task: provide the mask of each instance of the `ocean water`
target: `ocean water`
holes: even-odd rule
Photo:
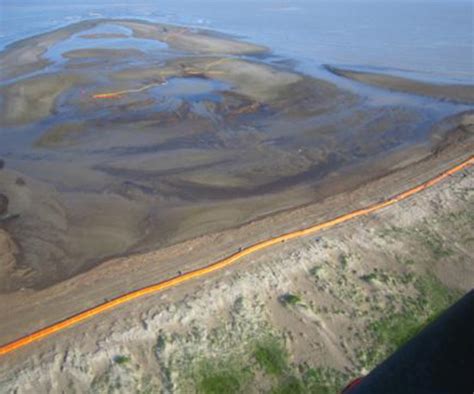
[[[263,44],[271,48],[275,55],[294,60],[299,70],[314,75],[322,75],[324,64],[350,66],[444,82],[474,83],[473,24],[473,2],[461,0],[288,0],[139,0],[135,1],[113,0],[3,0],[0,4],[0,48],[16,40],[84,19],[107,17],[115,18],[128,17],[206,28],[236,35],[246,40]]]

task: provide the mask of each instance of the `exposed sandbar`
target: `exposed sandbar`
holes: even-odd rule
[[[210,32],[161,24],[157,24],[141,21],[121,21],[116,23],[129,28],[133,31],[134,36],[140,38],[155,39],[166,43],[173,48],[193,53],[210,54],[233,54],[237,55],[250,54],[259,54],[268,52],[268,48],[262,46],[231,39],[222,35],[211,34]]]
[[[64,40],[70,37],[74,34],[83,30],[91,29],[101,23],[101,20],[90,20],[80,22],[61,28],[15,42],[7,46],[0,54],[0,75],[2,80],[7,80],[21,75],[40,70],[53,63],[48,59],[42,57],[50,47],[59,41]]]
[[[267,52],[267,47],[237,41],[225,36],[212,34],[206,31],[152,23],[143,21],[133,20],[95,19],[76,23],[48,32],[18,41],[9,45],[0,54],[0,75],[3,80],[8,80],[24,74],[40,70],[53,63],[44,57],[47,50],[56,43],[73,35],[105,23],[120,25],[132,29],[134,37],[153,39],[167,43],[172,48],[196,53],[243,54],[257,54]],[[88,38],[104,38],[97,34],[92,34]]]
[[[39,120],[51,114],[53,110],[56,98],[65,90],[84,79],[82,76],[71,74],[49,74],[18,81],[10,85],[0,88],[0,97],[2,98],[0,106],[0,124],[5,126],[25,124]]]
[[[386,89],[424,96],[432,97],[437,99],[456,102],[474,104],[474,85],[448,84],[441,84],[429,83],[391,75],[367,72],[363,72],[339,68],[331,66],[327,66],[328,70],[337,75],[341,76],[374,86],[380,87]]]
[[[95,39],[112,39],[121,38],[125,38],[129,37],[125,34],[117,33],[98,33],[94,34],[83,34],[79,36],[81,38],[94,40]]]
[[[120,49],[98,48],[91,48],[89,49],[81,49],[73,50],[63,53],[63,57],[71,59],[99,58],[108,58],[139,57],[143,56],[143,52],[139,50],[135,49]]]
[[[319,95],[319,101],[328,103],[336,97],[341,100],[348,100],[351,95],[338,89],[333,85],[324,81],[311,79],[295,72],[280,70],[261,63],[227,57],[208,56],[182,58],[170,61],[162,67],[136,68],[117,72],[111,76],[117,80],[140,80],[145,83],[162,78],[198,76],[223,81],[229,83],[233,86],[233,91],[258,102],[272,104],[289,105],[288,101],[297,102],[302,97],[309,101],[309,93],[315,101]]]

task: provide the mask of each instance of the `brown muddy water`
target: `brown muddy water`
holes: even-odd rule
[[[9,204],[0,217],[0,245],[6,245],[0,261],[0,291],[7,292],[23,287],[45,287],[93,267],[108,257],[154,249],[206,233],[242,224],[260,217],[320,200],[333,192],[365,182],[390,170],[387,159],[402,150],[419,146],[430,147],[435,133],[443,129],[432,127],[442,118],[466,108],[400,94],[343,86],[296,73],[280,62],[273,62],[268,49],[210,32],[128,20],[96,20],[83,22],[12,44],[1,53],[0,124],[0,157],[6,164],[0,171],[0,193]]]

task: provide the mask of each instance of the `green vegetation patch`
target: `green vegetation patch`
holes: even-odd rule
[[[367,368],[371,369],[417,334],[443,311],[457,300],[461,295],[459,292],[448,288],[441,283],[435,276],[427,275],[426,276],[417,278],[413,284],[418,293],[417,298],[407,297],[402,300],[403,307],[402,311],[388,315],[369,324],[368,331],[372,336],[374,342],[369,349],[359,351],[359,359]]]
[[[297,295],[289,293],[286,293],[280,297],[280,301],[284,304],[289,305],[295,305],[301,303],[301,298]]]
[[[474,223],[474,197],[469,197],[470,204],[468,205],[467,209],[455,212],[448,213],[442,216],[440,219],[448,223],[451,227],[456,229],[456,234],[458,234],[457,241],[464,245],[469,246],[474,242],[474,238],[472,230],[472,223]]]
[[[431,275],[427,275],[417,279],[414,284],[420,295],[421,304],[419,308],[427,307],[431,310],[431,314],[438,314],[455,302],[462,296],[462,292],[456,290],[450,289],[444,285],[435,277]]]
[[[257,344],[254,352],[254,356],[257,363],[266,373],[273,375],[282,375],[287,369],[287,354],[284,348],[275,340],[268,340],[265,342]]]
[[[454,252],[450,248],[446,246],[442,238],[435,232],[430,230],[426,227],[423,227],[418,233],[418,237],[431,252],[434,258],[438,259],[449,256]]]
[[[360,277],[360,279],[366,282],[370,282],[368,283],[375,281],[377,279],[377,275],[374,273],[369,273],[371,274],[364,275]]]
[[[343,270],[344,268],[344,270],[348,267],[349,263],[349,257],[347,255],[343,254],[342,253],[339,257],[339,262]]]
[[[277,387],[272,390],[272,394],[303,394],[307,392],[303,384],[297,377],[293,376],[289,376],[281,381]]]
[[[330,368],[317,367],[319,368],[309,368],[303,375],[303,380],[305,389],[304,393],[319,394],[330,394],[339,393],[342,388],[346,385],[349,379],[349,376],[338,370]]]
[[[208,394],[234,393],[238,393],[242,390],[242,385],[238,375],[231,371],[216,371],[216,372],[208,374],[202,378],[198,386],[198,392]]]
[[[360,279],[366,282],[371,283],[377,281],[385,284],[389,283],[391,278],[390,277],[387,273],[383,272],[375,272],[375,271],[365,275],[361,275]]]
[[[397,349],[420,331],[424,324],[424,320],[420,319],[415,313],[398,313],[377,321],[371,324],[370,329],[375,335],[378,341],[384,344],[388,348],[393,351]]]
[[[128,363],[130,361],[130,357],[122,355],[118,355],[113,358],[115,359],[113,359],[115,363],[120,365]]]
[[[323,271],[323,267],[321,266],[313,266],[309,271],[310,275],[314,276],[319,277],[319,276],[322,272]]]
[[[197,368],[191,368],[194,389],[188,388],[184,392],[196,392],[200,394],[226,394],[256,392],[264,392],[268,394],[330,394],[339,393],[342,387],[346,384],[350,377],[342,372],[331,368],[312,368],[305,364],[300,364],[297,369],[289,363],[287,350],[279,339],[272,336],[262,336],[260,340],[248,345],[244,353],[235,353],[211,360],[207,360],[199,363]]]
[[[390,238],[392,237],[396,239],[407,238],[420,244],[429,251],[432,256],[437,260],[449,256],[453,254],[453,250],[445,244],[446,243],[440,234],[438,234],[428,222],[425,222],[418,227],[413,227],[403,228],[395,226],[391,226],[390,228],[383,230],[380,234],[381,237],[386,238]]]
[[[194,374],[193,379],[195,383],[197,392],[201,394],[214,394],[229,393],[229,394],[245,392],[249,382],[253,376],[251,369],[246,366],[244,360],[237,360],[235,356],[233,359],[217,360],[209,360],[202,362]]]

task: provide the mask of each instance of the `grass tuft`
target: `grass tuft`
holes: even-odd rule
[[[275,388],[272,392],[272,394],[302,394],[306,392],[302,383],[297,377],[293,376],[289,376],[280,383],[278,387]]]
[[[330,368],[317,367],[319,368],[310,368],[304,373],[303,378],[304,385],[307,393],[322,394],[330,394],[339,393],[348,381],[349,377],[343,372]]]
[[[237,393],[241,392],[241,382],[238,375],[232,371],[228,370],[227,371],[216,371],[204,376],[201,380],[198,385],[198,393],[206,394]]]
[[[113,358],[115,359],[113,359],[115,363],[120,365],[128,363],[130,361],[130,357],[122,355],[118,355]]]
[[[256,360],[258,365],[267,373],[273,375],[282,375],[287,369],[287,355],[284,349],[277,341],[273,340],[269,340],[265,342],[257,344],[254,354]]]
[[[286,293],[280,297],[280,301],[284,304],[289,305],[295,305],[301,303],[301,298],[297,295],[289,293]]]
[[[343,270],[344,270],[348,267],[349,261],[349,259],[347,255],[343,254],[342,253],[339,257],[339,262]]]

